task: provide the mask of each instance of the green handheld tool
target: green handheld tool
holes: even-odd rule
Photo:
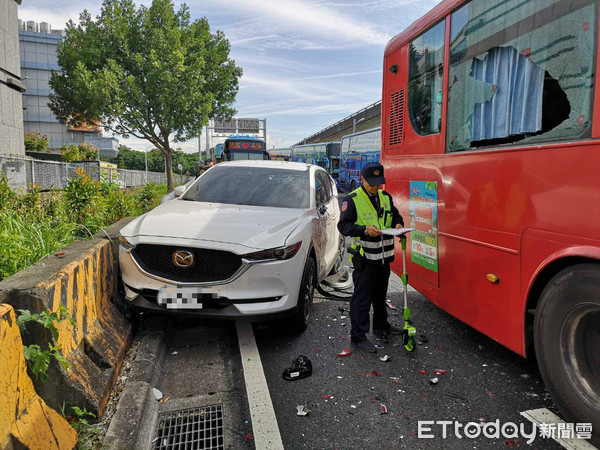
[[[408,275],[406,271],[406,245],[407,239],[405,234],[400,236],[402,251],[403,271],[401,278],[403,286],[404,304],[403,311],[404,323],[402,337],[402,343],[405,349],[410,352],[414,351],[415,347],[414,337],[416,336],[416,329],[410,321],[410,310],[408,307]]]

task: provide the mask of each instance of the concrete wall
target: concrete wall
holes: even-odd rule
[[[59,336],[56,342],[44,328],[31,323],[23,337],[25,345],[37,344],[46,349],[49,343],[60,346],[62,354],[69,363],[67,371],[53,360],[50,365],[46,382],[35,381],[36,391],[52,409],[59,410],[64,403],[68,406],[76,405],[101,416],[119,371],[131,337],[131,325],[117,309],[117,273],[113,245],[118,247],[118,240],[96,239],[86,241],[77,241],[62,249],[64,257],[60,258],[53,254],[44,258],[34,265],[0,282],[0,303],[8,304],[16,310],[23,309],[33,312],[58,311],[61,304],[75,320],[74,326],[64,319],[58,326]],[[12,359],[0,360],[0,366],[13,364]]]
[[[21,0],[0,0],[0,154],[25,156],[23,132],[22,92],[24,88],[21,78],[19,55],[18,24],[17,10]]]
[[[77,435],[75,431],[59,413],[49,408],[46,404],[37,394],[27,372],[27,367],[23,352],[23,344],[13,308],[8,305],[0,304],[0,369],[0,448],[5,449],[73,449],[77,442]]]

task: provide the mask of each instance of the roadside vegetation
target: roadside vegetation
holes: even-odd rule
[[[119,189],[117,185],[93,180],[79,168],[64,191],[41,192],[34,184],[26,193],[13,192],[10,188],[6,177],[0,177],[0,281],[35,263],[45,256],[53,253],[75,240],[90,238],[103,228],[125,217],[140,215],[158,205],[162,196],[167,193],[166,185],[148,184],[132,193],[128,193]]]

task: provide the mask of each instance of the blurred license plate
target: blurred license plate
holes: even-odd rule
[[[183,287],[165,286],[159,289],[157,299],[159,305],[166,305],[166,309],[203,309],[203,301],[216,298],[216,294],[204,293],[198,288],[192,287]]]

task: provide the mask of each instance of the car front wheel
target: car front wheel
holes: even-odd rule
[[[298,299],[297,309],[295,315],[293,316],[291,325],[294,331],[301,332],[306,329],[310,320],[312,310],[312,306],[316,284],[316,266],[315,261],[310,255],[306,262],[303,273]]]

